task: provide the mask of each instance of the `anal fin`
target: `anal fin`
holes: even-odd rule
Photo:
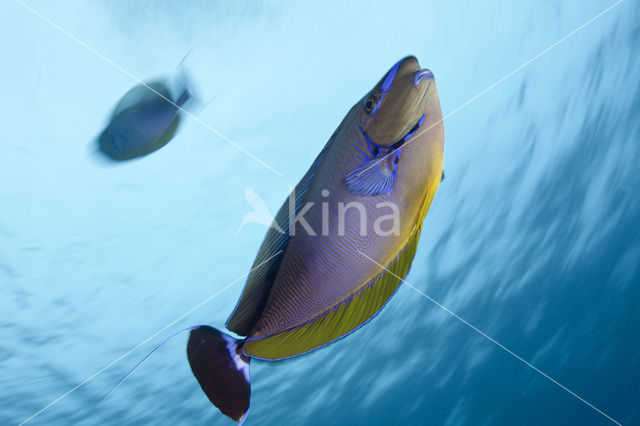
[[[349,334],[367,322],[379,312],[395,292],[408,272],[416,251],[421,228],[417,226],[412,233],[408,241],[400,252],[390,263],[386,269],[382,269],[376,277],[340,304],[301,326],[269,336],[262,336],[247,339],[243,347],[244,353],[251,357],[266,360],[278,360],[303,354],[323,346]]]

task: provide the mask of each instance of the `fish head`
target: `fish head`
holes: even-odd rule
[[[395,145],[398,146],[407,141],[429,126],[436,126],[441,123],[442,118],[434,76],[430,70],[421,68],[416,57],[409,56],[396,63],[362,100],[359,114],[361,130],[378,145],[388,147]]]
[[[355,133],[358,137],[349,140],[355,157],[361,159],[345,173],[343,183],[350,192],[357,195],[372,196],[393,192],[401,198],[414,197],[418,199],[427,199],[432,195],[417,195],[422,193],[433,194],[442,176],[444,152],[444,130],[441,110],[433,73],[427,69],[422,69],[415,57],[409,56],[396,63],[361,101],[351,109],[357,129],[348,126],[346,131]]]

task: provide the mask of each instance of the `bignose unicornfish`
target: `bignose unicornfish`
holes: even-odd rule
[[[417,58],[410,56],[396,63],[362,100],[353,106],[280,210],[275,219],[284,232],[270,227],[260,248],[240,298],[226,325],[228,329],[244,338],[238,339],[208,326],[197,326],[190,331],[187,353],[192,371],[209,400],[224,414],[240,423],[246,418],[250,401],[249,362],[251,358],[273,361],[301,355],[340,339],[366,323],[379,312],[394,293],[408,272],[415,253],[423,221],[443,175],[444,135],[441,110],[434,77],[430,70],[420,68]],[[390,211],[398,216],[395,221],[390,220]],[[367,214],[363,230],[363,211]],[[303,210],[305,223],[299,218]]]
[[[192,96],[188,86],[184,85],[179,96],[173,97],[165,81],[157,81],[135,86],[124,95],[115,107],[109,122],[98,138],[98,147],[101,152],[112,160],[122,161],[144,156],[158,150],[168,144],[174,136],[180,122],[181,109]]]

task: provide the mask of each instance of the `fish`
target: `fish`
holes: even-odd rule
[[[308,353],[343,338],[369,322],[383,308],[399,287],[409,270],[416,250],[424,219],[444,174],[444,129],[440,103],[433,73],[427,69],[422,69],[414,55],[397,62],[364,97],[352,107],[276,215],[275,220],[281,230],[270,227],[259,250],[239,300],[225,326],[240,339],[207,325],[191,328],[187,348],[187,356],[192,372],[209,400],[225,415],[240,423],[245,421],[249,408],[251,391],[249,369],[250,360],[278,361]]]
[[[181,118],[181,109],[193,96],[186,83],[177,98],[172,97],[166,81],[155,81],[138,85],[129,90],[121,99],[114,109],[108,124],[98,137],[98,148],[100,152],[110,159],[116,161],[124,161],[145,156],[162,148],[172,140],[180,124]]]

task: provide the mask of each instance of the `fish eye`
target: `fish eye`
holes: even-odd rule
[[[364,104],[364,108],[367,113],[367,114],[371,114],[375,109],[377,104],[377,100],[375,96],[371,95],[367,99]]]

